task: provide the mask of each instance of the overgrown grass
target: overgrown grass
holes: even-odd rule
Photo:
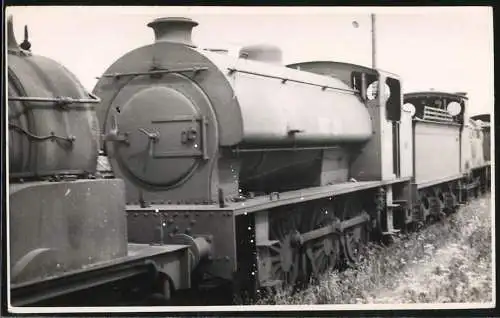
[[[370,303],[487,302],[492,300],[491,209],[489,195],[472,202],[444,221],[432,225],[418,232],[403,235],[387,248],[373,245],[368,249],[367,256],[357,267],[340,272],[336,271],[323,275],[320,280],[304,290],[294,293],[287,290],[279,290],[274,296],[259,300],[257,304],[363,304]]]

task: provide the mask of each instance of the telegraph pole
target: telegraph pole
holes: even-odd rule
[[[372,68],[376,68],[376,18],[375,14],[371,14],[371,38],[372,64]]]
[[[373,13],[370,15],[371,19],[371,52],[372,68],[376,68],[376,17]],[[353,21],[352,24],[354,28],[358,28],[359,27],[359,23],[357,21]]]

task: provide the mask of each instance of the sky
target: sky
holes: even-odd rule
[[[14,28],[18,43],[22,42],[24,24],[29,26],[29,36],[33,53],[50,57],[63,64],[75,74],[89,91],[93,89],[98,77],[116,60],[129,51],[154,41],[153,30],[145,25],[157,17],[182,16],[192,18],[200,24],[193,30],[193,42],[201,48],[226,48],[234,50],[243,45],[261,43],[275,44],[283,50],[283,64],[314,60],[333,60],[371,66],[371,13],[376,14],[376,39],[377,67],[399,75],[402,79],[404,92],[433,89],[452,92],[467,91],[470,99],[469,111],[471,115],[493,111],[494,104],[493,73],[493,17],[491,7],[387,7],[383,8],[353,7],[272,8],[202,7],[39,7],[7,7],[7,14],[14,15]],[[359,27],[354,27],[354,20]]]

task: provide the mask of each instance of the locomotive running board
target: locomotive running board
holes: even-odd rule
[[[189,268],[188,245],[176,245],[152,246],[144,244],[128,244],[129,251],[128,255],[108,262],[101,263],[75,271],[69,272],[59,276],[20,284],[11,284],[11,305],[16,307],[23,306],[33,306],[39,303],[50,301],[63,296],[97,287],[107,286],[111,284],[142,275],[156,275],[159,267],[167,270],[167,275],[171,276],[176,289],[190,288],[190,276],[188,272],[183,274],[175,270],[179,268]],[[171,274],[168,268],[173,269]]]
[[[456,175],[440,179],[423,182],[417,182],[416,181],[417,189],[421,189],[443,183],[452,181],[459,180],[463,179],[465,177],[461,174],[457,174],[459,175]]]
[[[233,210],[235,215],[239,215],[261,211],[265,209],[269,209],[280,206],[330,197],[374,188],[386,185],[411,181],[409,176],[408,178],[402,178],[385,181],[371,181],[347,182],[326,186],[311,188],[304,190],[298,190],[279,193],[279,196],[266,196],[255,197],[255,198],[240,202],[229,203],[225,209]]]
[[[406,177],[383,181],[370,181],[348,182],[299,190],[296,190],[259,196],[241,201],[233,202],[227,202],[223,208],[216,204],[205,205],[193,204],[156,204],[145,208],[138,205],[127,205],[127,211],[132,211],[136,212],[145,211],[153,211],[157,209],[161,211],[191,211],[218,212],[227,211],[237,216],[273,208],[280,206],[320,199],[365,190],[371,189],[382,186],[406,182],[410,181],[412,177]]]

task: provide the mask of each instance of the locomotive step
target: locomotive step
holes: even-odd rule
[[[398,229],[395,229],[389,232],[382,232],[383,235],[392,235],[400,232],[402,230]]]
[[[382,235],[393,235],[400,232],[402,230],[396,229],[391,230],[393,231],[387,232],[382,232]]]
[[[275,245],[279,243],[279,240],[268,240],[260,242],[257,245],[257,247],[267,247]]]
[[[402,206],[399,204],[391,203],[393,204],[387,204],[387,207],[390,208],[397,208]]]
[[[403,205],[407,204],[407,200],[392,200],[393,204],[396,204]]]
[[[458,190],[470,190],[475,188],[479,186],[478,185],[477,183],[472,183],[468,184],[461,186],[458,187]]]

